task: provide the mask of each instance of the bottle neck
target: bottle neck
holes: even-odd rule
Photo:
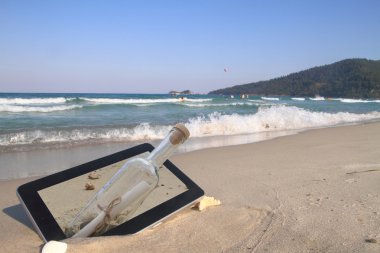
[[[172,155],[175,150],[179,145],[173,145],[170,141],[170,133],[159,145],[159,146],[154,149],[148,157],[147,160],[151,163],[152,163],[156,170],[158,170],[168,158]]]

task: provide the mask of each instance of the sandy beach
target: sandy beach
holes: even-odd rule
[[[256,143],[225,147],[212,148],[175,155],[171,160],[198,184],[203,188],[206,194],[221,200],[223,205],[210,208],[202,212],[189,209],[157,227],[132,236],[102,237],[83,239],[68,239],[68,252],[241,252],[380,252],[380,123],[367,124],[312,130],[293,135]],[[39,252],[43,242],[34,231],[16,196],[15,192],[18,186],[35,178],[0,181],[1,198],[0,231],[0,252]]]

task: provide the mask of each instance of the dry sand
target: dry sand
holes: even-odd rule
[[[263,252],[380,252],[380,122],[363,125],[314,130],[263,142],[236,146],[206,149],[175,156],[171,160],[205,190],[206,194],[221,200],[223,204],[200,212],[188,210],[160,226],[133,236],[103,237],[84,239],[68,240],[68,252]],[[29,179],[0,182],[1,197],[0,202],[3,211],[0,217],[0,252],[39,252],[39,247],[42,243],[37,234],[33,231],[14,194],[17,187]],[[366,242],[370,238],[373,243]]]

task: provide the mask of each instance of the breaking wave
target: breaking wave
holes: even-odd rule
[[[38,104],[42,105],[45,104],[57,104],[64,103],[68,100],[66,98],[62,97],[59,97],[55,98],[0,98],[0,105],[19,105]]]
[[[219,107],[236,106],[258,106],[263,104],[261,103],[243,102],[232,102],[234,103],[229,103],[209,104],[211,103],[203,104],[195,104],[183,103],[184,106],[193,107]]]
[[[338,98],[340,99],[336,99],[344,103],[380,103],[380,100],[370,100],[354,99],[348,99]]]
[[[326,99],[323,97],[312,97],[314,98],[309,98],[310,100],[315,101],[322,101]]]
[[[362,114],[358,114],[345,112],[332,113],[320,112],[314,112],[291,106],[280,105],[271,107],[260,107],[257,113],[244,115],[234,114],[223,114],[215,112],[208,115],[191,118],[186,122],[182,122],[189,128],[192,137],[200,137],[224,135],[252,134],[260,132],[286,130],[293,130],[324,127],[357,122],[380,119],[380,112],[374,112]],[[66,129],[44,130],[32,130],[13,133],[0,134],[0,145],[5,146],[45,143],[97,142],[122,141],[134,141],[160,139],[164,137],[171,127],[164,125],[152,125],[147,123],[143,123],[136,126],[124,127]]]
[[[175,103],[182,102],[181,98],[172,98],[152,99],[135,99],[129,98],[131,99],[110,98],[78,98],[80,99],[88,102],[102,104],[141,104],[162,103]],[[212,99],[198,99],[184,98],[183,101],[185,102],[205,102],[212,101]]]
[[[277,130],[292,130],[331,126],[349,123],[358,122],[376,119],[380,119],[380,112],[374,112],[363,114],[359,114],[344,112],[332,113],[318,112],[314,112],[303,109],[297,107],[280,105],[271,107],[260,107],[257,113],[248,115],[241,115],[237,114],[227,115],[223,115],[219,113],[214,113],[207,116],[190,119],[188,126],[192,136],[203,137],[201,136],[224,135],[245,134]]]
[[[71,110],[79,108],[83,108],[82,107],[81,105],[60,105],[44,107],[45,106],[30,106],[12,105],[0,105],[0,112],[43,112],[43,113],[59,111]]]
[[[279,98],[271,97],[261,97],[262,100],[277,101],[279,101]]]

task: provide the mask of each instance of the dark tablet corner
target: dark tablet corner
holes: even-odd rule
[[[49,208],[49,203],[45,203],[41,193],[57,185],[61,185],[69,180],[74,180],[79,177],[86,175],[92,171],[110,167],[117,163],[129,158],[148,152],[151,152],[154,148],[151,144],[145,143],[89,162],[33,181],[20,186],[17,190],[17,194],[29,217],[33,223],[37,231],[44,241],[67,239],[62,228],[61,220],[57,221]],[[168,191],[166,194],[168,199],[164,199],[162,203],[159,202],[151,208],[147,207],[147,211],[143,210],[131,219],[120,225],[104,233],[103,236],[132,234],[140,231],[159,222],[174,213],[192,203],[204,195],[203,190],[173,164],[168,160],[163,164],[167,170],[165,173],[169,176],[178,180],[176,186],[184,188],[176,195],[170,195]],[[162,187],[165,185],[160,183]],[[164,192],[164,188],[160,191]],[[175,188],[174,186],[168,189]]]

